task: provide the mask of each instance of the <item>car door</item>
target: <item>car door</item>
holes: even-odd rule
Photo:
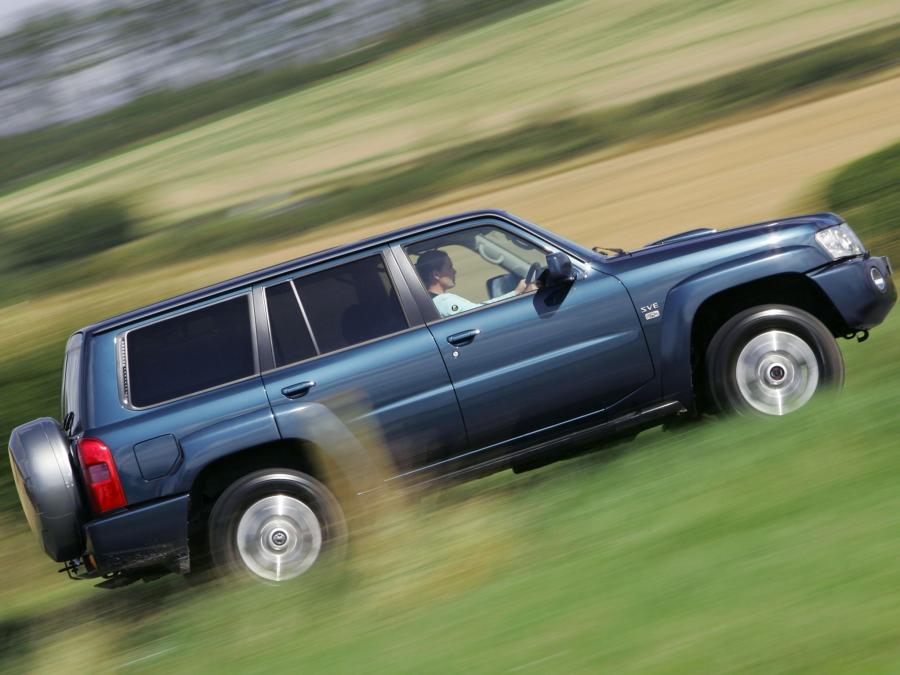
[[[636,390],[653,378],[652,363],[637,315],[624,287],[617,279],[575,261],[579,269],[574,283],[537,290],[514,288],[530,267],[557,248],[503,220],[484,219],[401,241],[393,250],[415,292],[427,324],[441,352],[459,401],[472,450],[483,450],[527,438],[560,425],[597,422],[604,411]],[[430,251],[458,257],[450,267],[426,271],[421,263],[438,257]],[[442,290],[453,294],[449,301],[440,303],[446,317],[436,311]]]
[[[398,284],[387,269],[397,265],[380,251],[370,251],[268,282],[255,289],[265,310],[263,350],[267,350],[263,381],[282,437],[314,435],[323,418],[332,415],[340,421],[386,473],[401,473],[459,453],[465,444],[465,434],[460,412],[449,378],[431,332],[424,325],[401,277]],[[338,452],[339,448],[322,448],[327,452]],[[322,414],[311,414],[316,407]]]

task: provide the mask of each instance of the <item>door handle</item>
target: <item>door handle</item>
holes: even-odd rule
[[[481,333],[480,329],[472,329],[450,335],[447,340],[451,345],[458,346],[467,345],[474,341],[477,336]]]
[[[284,387],[281,392],[286,398],[293,399],[302,397],[308,393],[311,388],[315,386],[316,382],[314,381],[304,381]]]

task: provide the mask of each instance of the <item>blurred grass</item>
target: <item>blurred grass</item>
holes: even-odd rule
[[[329,60],[304,66],[288,66],[261,72],[243,73],[177,90],[161,90],[141,97],[112,111],[72,123],[60,124],[0,139],[0,155],[8,159],[0,165],[0,191],[21,186],[24,180],[35,174],[94,159],[150,137],[257,104],[370,64],[388,55],[452,30],[460,30],[474,22],[490,23],[556,0],[457,0],[453,3],[425,9],[418,25],[407,26],[371,44]]]
[[[799,0],[789,3],[752,1],[671,3],[667,0],[635,0],[626,4],[579,0],[558,0],[552,4],[468,26],[299,91],[207,122],[199,127],[153,136],[136,148],[87,164],[66,165],[64,172],[0,197],[0,212],[29,218],[59,209],[74,200],[89,202],[112,195],[138,193],[150,227],[162,228],[229,207],[280,194],[306,194],[328,182],[365,171],[395,166],[433,152],[494,136],[539,118],[546,120],[626,104],[856,34],[897,23],[900,11],[891,0]]]
[[[76,205],[65,212],[34,224],[12,228],[6,228],[0,231],[0,266],[6,267],[17,275],[24,269],[57,265],[62,260],[77,261],[100,251],[120,245],[133,238],[135,219],[125,201],[108,199],[100,202]]]
[[[838,173],[828,184],[825,195],[830,209],[840,212],[873,252],[891,257],[894,265],[900,264],[900,141],[878,152],[853,162]]]
[[[44,256],[53,268],[0,274],[0,303],[72,288],[89,281],[102,281],[158,266],[161,261],[193,260],[199,250],[207,254],[233,249],[249,243],[280,239],[356,217],[366,216],[472,185],[550,165],[625,142],[648,141],[691,130],[738,113],[745,113],[805,94],[832,90],[827,87],[859,81],[862,77],[900,64],[900,23],[866,33],[617,107],[570,116],[538,119],[499,134],[448,147],[396,165],[361,171],[347,178],[334,178],[306,191],[281,196],[270,203],[250,205],[238,212],[221,208],[203,217],[196,217],[157,231],[143,224],[143,232],[151,232],[138,241],[79,260],[66,255]],[[43,240],[45,235],[38,231],[32,239]]]
[[[16,635],[14,648],[2,652],[9,671],[48,670],[61,663],[73,669],[196,672],[508,672],[531,668],[538,672],[705,672],[828,673],[894,672],[900,665],[900,571],[897,567],[900,500],[893,477],[898,474],[896,392],[900,369],[900,316],[896,313],[863,344],[841,341],[849,372],[844,395],[835,403],[823,401],[785,419],[711,421],[675,432],[649,431],[632,443],[518,476],[506,473],[431,496],[406,509],[388,511],[374,529],[356,540],[354,556],[278,589],[244,585],[190,589],[176,577],[109,593],[83,594],[66,611],[45,604],[43,611],[6,613],[0,635]]]
[[[0,358],[0,437],[5,442],[14,428],[18,425],[41,416],[60,417],[59,402],[65,344],[67,335],[45,336],[45,344],[27,345],[22,356],[16,357],[11,355]],[[3,464],[0,470],[0,515],[13,513],[18,517],[21,513],[6,455],[3,455]]]

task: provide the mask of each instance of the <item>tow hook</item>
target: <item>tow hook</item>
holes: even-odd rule
[[[68,577],[73,580],[79,580],[84,578],[83,576],[79,576],[78,573],[79,569],[82,565],[81,559],[74,559],[65,562],[63,568],[58,570],[58,573],[67,573]]]

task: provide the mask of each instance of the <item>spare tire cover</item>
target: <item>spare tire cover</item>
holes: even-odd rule
[[[84,520],[84,509],[69,450],[69,440],[57,422],[50,418],[42,418],[13,429],[9,443],[9,454],[18,495],[30,527],[38,537],[45,552],[56,561],[67,561],[81,556],[84,551],[84,536],[82,527]]]

